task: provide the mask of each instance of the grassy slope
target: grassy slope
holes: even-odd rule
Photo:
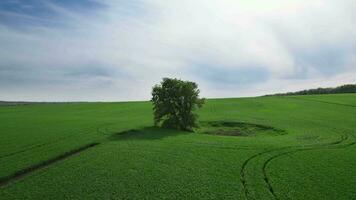
[[[79,199],[138,198],[180,198],[194,199],[225,198],[272,199],[276,197],[282,199],[356,199],[354,191],[356,187],[354,161],[356,154],[356,145],[352,145],[356,135],[356,107],[356,95],[322,95],[287,97],[274,97],[209,100],[200,114],[200,121],[237,121],[263,124],[286,130],[289,134],[277,136],[230,137],[178,132],[148,128],[152,124],[150,103],[114,103],[43,105],[6,107],[0,107],[0,177],[8,175],[25,167],[48,159],[77,147],[96,141],[102,143],[96,147],[39,171],[24,179],[0,189],[0,196],[6,199],[55,199],[74,198]],[[118,132],[134,128],[142,130],[121,137]]]

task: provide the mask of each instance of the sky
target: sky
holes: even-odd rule
[[[327,87],[356,82],[356,0],[268,0],[129,0],[0,0],[0,100],[25,101],[110,101],[149,100],[153,86],[161,81],[163,77],[177,78],[197,82],[201,91],[201,96],[210,98],[255,96],[320,87]]]

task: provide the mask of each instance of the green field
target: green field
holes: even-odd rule
[[[225,99],[209,99],[199,113],[199,120],[202,127],[194,133],[153,128],[152,105],[148,102],[110,103],[86,103],[0,106],[0,180],[9,180],[0,185],[0,199],[302,199],[346,199],[356,199],[356,109],[356,94],[339,94],[333,95],[292,96]],[[99,144],[35,170],[31,169],[54,158],[93,143]],[[23,176],[14,176],[25,171],[30,172]]]

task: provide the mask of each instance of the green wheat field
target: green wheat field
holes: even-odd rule
[[[200,127],[193,132],[187,132],[163,129],[153,127],[152,103],[148,102],[97,103],[40,104],[32,105],[0,106],[0,199],[202,199],[292,199],[311,200],[315,199],[348,200],[356,199],[356,94],[339,94],[333,95],[284,96],[225,99],[208,99],[202,109],[198,111]]]

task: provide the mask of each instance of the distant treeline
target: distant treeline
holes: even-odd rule
[[[338,87],[330,88],[321,88],[305,90],[294,92],[283,93],[279,93],[271,95],[265,95],[268,96],[277,96],[296,95],[303,95],[322,94],[329,94],[348,93],[356,93],[356,84],[346,84],[348,85],[343,85]]]

